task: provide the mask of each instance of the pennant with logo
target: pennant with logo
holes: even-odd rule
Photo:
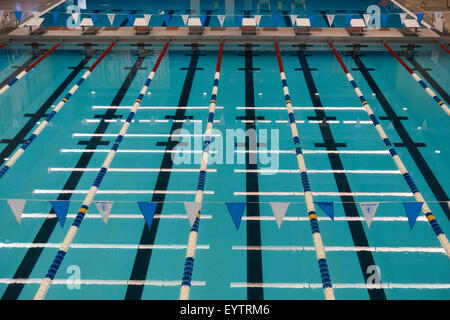
[[[24,199],[8,199],[6,200],[12,211],[15,217],[19,224],[21,223],[21,220],[24,209],[26,202],[26,200]]]
[[[186,26],[189,16],[190,15],[181,15],[184,25]]]
[[[374,217],[379,205],[379,202],[360,202],[359,204],[362,211],[364,215],[368,228],[370,229],[371,224],[374,218]]]
[[[111,26],[113,25],[114,21],[116,15],[114,14],[107,14],[107,16]]]
[[[196,219],[197,213],[199,213],[201,211],[202,203],[200,202],[185,202],[184,204],[185,208],[191,227],[192,227]]]
[[[256,26],[259,26],[262,15],[255,15],[254,18],[255,18]]]
[[[404,23],[405,18],[406,20],[407,13],[400,13],[399,15],[402,26]]]
[[[295,26],[297,17],[297,15],[290,15],[290,19],[291,19],[292,26]]]
[[[225,15],[218,15],[217,17],[221,27],[223,27],[224,22],[225,18]]]
[[[330,27],[332,27],[332,26],[335,16],[334,14],[328,14],[326,15],[327,19],[328,22]]]
[[[145,220],[149,230],[150,230],[153,221],[155,210],[156,212],[157,204],[158,203],[153,202],[138,202],[138,205]]]
[[[236,22],[239,27],[242,25],[243,16],[241,15],[237,15],[236,17],[235,15]]]
[[[352,18],[352,15],[351,14],[347,14],[346,16],[345,14],[347,25],[350,26]]]
[[[50,202],[55,213],[62,228],[63,227],[64,227],[65,222],[69,206],[70,202],[68,201],[50,201]]]
[[[272,15],[273,22],[275,27],[277,27],[279,22],[280,16],[279,14],[275,14],[277,15]]]
[[[95,24],[97,20],[97,14],[90,14],[90,17],[94,25],[95,25]]]
[[[417,13],[416,15],[418,23],[420,24],[423,19],[424,15],[424,13]]]
[[[58,18],[59,14],[58,12],[52,12],[52,15],[55,23],[57,23]]]
[[[147,27],[149,23],[152,16],[151,14],[144,14],[144,17]]]
[[[235,225],[237,230],[238,230],[242,219],[243,214],[246,204],[244,203],[226,203],[226,205],[230,214]]]
[[[96,206],[105,224],[107,224],[113,204],[113,201],[95,201]]]
[[[133,26],[134,22],[135,16],[134,14],[129,14],[127,15],[128,23],[129,26]]]
[[[290,204],[289,202],[272,202],[270,203],[275,219],[279,229],[281,228],[281,225],[282,223],[287,210]]]
[[[334,203],[332,202],[315,202],[330,218],[330,219],[334,221]]]
[[[18,22],[20,22],[22,17],[22,11],[14,11]]]
[[[403,204],[405,209],[409,224],[411,230],[412,230],[417,219],[419,215],[423,205],[423,202],[404,202]]]
[[[387,20],[389,16],[390,15],[386,13],[382,13],[381,16],[381,20],[382,26],[385,26]]]

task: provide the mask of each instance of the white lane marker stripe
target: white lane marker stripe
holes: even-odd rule
[[[44,213],[25,213],[22,215],[22,219],[31,218],[31,219],[42,218],[47,218],[52,219],[57,218],[56,214]],[[187,220],[188,218],[186,214],[155,214],[153,219],[180,219]],[[109,219],[135,219],[142,220],[142,214],[110,214]],[[102,218],[100,214],[89,214],[84,217],[84,219],[98,219]],[[210,220],[212,219],[212,215],[202,215],[200,219]],[[77,214],[67,214],[67,218],[75,218]]]
[[[388,150],[302,150],[303,154],[390,154]],[[295,154],[295,150],[273,150],[267,149],[253,150],[243,150],[237,149],[239,150],[235,150],[235,153],[278,153],[291,154]]]
[[[178,150],[168,150],[160,149],[162,150],[154,149],[120,149],[115,152],[118,153],[198,153],[202,154],[202,150],[182,150],[184,149]],[[109,153],[111,149],[61,149],[60,152],[63,153]],[[218,153],[218,151],[217,150],[213,150],[209,152],[212,153]]]
[[[156,286],[180,286],[182,281],[178,280],[167,281],[159,280],[110,280],[96,279],[79,279],[75,283],[82,285],[133,285]],[[20,279],[0,278],[0,284],[41,284],[43,279],[39,278],[24,279]],[[74,280],[72,279],[54,279],[51,284],[57,285],[61,285],[74,284]],[[192,281],[190,285],[197,286],[206,286],[206,281]]]
[[[70,247],[74,249],[119,249],[123,250],[144,249],[151,250],[149,249],[170,250],[180,250],[188,248],[186,245],[166,244],[143,245],[137,244],[102,244],[80,243],[73,243]],[[59,248],[61,244],[59,243],[0,243],[0,249],[3,248]],[[207,245],[197,245],[197,249],[204,250],[209,250],[211,246]]]
[[[307,170],[307,173],[336,173],[357,174],[401,174],[400,170]],[[297,173],[301,172],[297,169],[234,169],[234,172],[239,173],[248,173],[246,172],[255,173]]]
[[[198,168],[189,169],[175,168],[170,168],[172,169],[166,168],[110,168],[107,172],[181,172],[185,173],[192,172],[198,172],[201,170]],[[102,168],[68,168],[50,167],[48,172],[70,172],[74,171],[79,172],[97,172]],[[207,172],[217,172],[217,169],[207,169]]]
[[[355,283],[333,283],[333,289],[375,289],[379,288],[388,289],[450,289],[450,283],[446,284],[447,283],[385,283],[377,284]],[[231,288],[245,288],[249,287],[260,288],[272,288],[299,289],[306,288],[317,289],[321,289],[323,285],[322,283],[255,283],[235,282],[231,282],[230,285]]]
[[[407,197],[411,197],[414,195],[410,192],[312,192],[312,195],[321,196],[388,196]],[[234,196],[251,196],[249,195],[257,196],[255,195],[264,196],[302,196],[305,194],[302,192],[234,192]]]
[[[187,194],[191,195],[196,193],[196,190],[189,190],[185,191],[179,190],[98,190],[97,193],[100,194]],[[35,194],[60,194],[58,193],[67,194],[87,194],[90,190],[72,190],[50,189],[36,189],[32,191]],[[211,195],[216,193],[214,192],[215,191],[206,191],[203,193]]]
[[[362,107],[292,107],[293,110],[341,110],[339,111],[346,110],[351,110],[364,111],[366,110]],[[286,107],[236,107],[237,110],[286,110]]]
[[[138,138],[145,138],[150,137],[148,138],[159,137],[171,137],[175,138],[184,137],[205,137],[205,135],[203,134],[125,134],[125,137]],[[71,136],[75,138],[78,137],[116,137],[120,134],[119,133],[115,134],[102,134],[82,133],[75,133]],[[221,135],[217,134],[213,134],[212,137],[218,137]]]
[[[438,247],[364,247],[342,246],[325,246],[324,249],[328,252],[362,252],[368,251],[372,252],[403,253],[409,253],[413,252],[420,253],[438,253],[445,254],[445,249]],[[232,246],[232,250],[238,250],[261,251],[313,251],[316,249],[312,246]]]
[[[175,106],[141,106],[140,105],[139,110],[172,110],[176,109],[197,110],[202,110],[209,109],[209,106],[179,106],[181,107]],[[132,106],[92,106],[92,109],[114,109],[121,110],[119,109],[128,110],[132,109]],[[223,109],[223,106],[216,106],[216,109]]]

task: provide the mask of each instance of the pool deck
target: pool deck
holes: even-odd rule
[[[116,41],[121,42],[164,42],[168,40],[174,42],[185,42],[188,36],[190,41],[205,42],[271,42],[276,41],[280,42],[293,43],[303,42],[308,43],[327,43],[331,41],[338,43],[382,43],[386,42],[393,43],[423,43],[446,44],[450,43],[450,37],[443,37],[429,29],[422,28],[417,36],[404,36],[399,29],[366,29],[363,36],[351,36],[345,28],[311,28],[310,35],[296,35],[293,28],[286,27],[273,30],[266,28],[257,28],[256,35],[241,35],[241,29],[237,27],[219,28],[205,27],[202,35],[190,35],[187,27],[172,28],[168,27],[154,27],[149,35],[136,35],[133,27],[101,27],[96,35],[82,35],[82,29],[50,28],[43,35],[30,35],[27,28],[18,28],[0,38],[1,41],[14,42],[34,41],[83,42],[87,41],[98,42]]]

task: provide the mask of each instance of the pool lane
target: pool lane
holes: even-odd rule
[[[236,163],[238,152],[234,164],[210,165],[218,172],[209,172],[205,188],[205,197],[191,292],[191,299],[213,298],[246,299],[248,295],[247,251],[258,251],[262,259],[262,289],[265,299],[323,299],[320,276],[316,271],[317,264],[307,216],[297,172],[284,172],[273,175],[258,174],[258,192],[300,192],[296,195],[260,194],[260,217],[244,216],[237,231],[223,201],[245,201],[245,181],[247,166]],[[309,167],[312,191],[322,193],[314,197],[322,201],[335,201],[335,221],[331,221],[322,211],[317,212],[337,299],[369,299],[364,277],[357,257],[358,253],[370,250],[379,269],[388,299],[415,296],[437,298],[448,295],[447,259],[439,247],[425,219],[420,218],[411,232],[400,201],[410,201],[411,196],[355,196],[356,201],[382,201],[370,230],[362,217],[352,217],[362,223],[370,248],[354,247],[344,206],[338,202],[339,192],[327,154],[315,144],[323,141],[319,120],[307,119],[316,115],[315,109],[294,109],[298,126],[304,137],[305,160]],[[141,228],[146,226],[135,201],[150,201],[152,194],[98,194],[98,200],[116,200],[107,226],[95,210],[88,214],[73,246],[61,267],[61,272],[48,294],[49,299],[105,298],[124,299],[128,287],[142,287],[142,299],[177,299],[184,264],[189,224],[182,201],[192,201],[193,194],[167,194],[163,210],[156,216],[159,226],[154,241],[138,248]],[[83,172],[62,171],[48,172],[48,168],[100,168],[106,153],[65,153],[60,149],[94,148],[107,151],[111,145],[97,145],[102,141],[112,142],[115,137],[75,137],[73,133],[117,134],[129,109],[92,109],[93,105],[108,106],[118,92],[131,71],[123,67],[133,67],[139,56],[119,55],[113,52],[80,90],[55,123],[55,127],[49,127],[47,137],[55,136],[44,157],[32,152],[25,157],[28,166],[33,159],[35,168],[29,180],[22,177],[23,198],[29,198],[33,190],[57,190],[80,175],[78,183],[69,189],[87,190],[95,177],[95,171]],[[322,105],[342,108],[325,110],[327,117],[337,117],[327,123],[337,142],[344,142],[348,145],[342,151],[385,150],[370,123],[366,125],[363,111],[344,108],[358,106],[359,102],[331,53],[305,52]],[[253,48],[254,107],[282,107],[278,109],[254,109],[256,129],[279,129],[279,146],[268,137],[268,149],[291,150],[290,130],[283,105],[279,84],[275,52],[258,52]],[[58,224],[48,202],[33,201],[28,203],[20,227],[12,214],[3,216],[2,243],[10,243],[11,248],[0,248],[3,261],[11,261],[2,271],[0,278],[11,278],[28,249],[17,245],[31,243],[44,221]],[[245,129],[247,120],[240,118],[244,112],[246,89],[242,70],[245,46],[236,51],[225,49],[218,107],[214,127],[221,130],[238,128]],[[344,170],[360,170],[347,175],[353,192],[409,193],[399,173],[369,174],[367,170],[397,170],[388,153],[359,154],[340,153]],[[186,52],[170,51],[161,66],[161,78],[156,77],[144,106],[178,106],[188,70],[172,73],[189,65],[191,50],[188,46]],[[72,194],[68,220],[63,229],[58,225],[51,234],[29,278],[41,280],[68,229],[85,194]],[[210,83],[218,52],[203,50],[200,46],[199,60],[190,92],[188,106],[208,106],[208,97],[203,94]],[[128,134],[167,134],[171,132],[173,109],[143,109],[135,118]],[[153,190],[159,172],[110,172],[105,177],[102,190]],[[297,107],[312,106],[310,93],[297,56],[291,56],[295,49],[282,51],[287,76],[290,80],[290,94]],[[120,153],[111,168],[160,168],[162,154]],[[194,190],[199,164],[174,165],[172,169],[192,169],[192,172],[173,172],[166,191]],[[125,137],[121,150],[163,150],[167,147],[156,142],[168,141],[166,137]],[[131,106],[148,72],[139,68],[152,68],[154,56],[142,62],[120,105]],[[137,252],[152,251],[144,283],[128,282]],[[182,128],[193,130],[198,120],[208,118],[208,109],[187,109],[182,123]],[[280,230],[273,217],[269,201],[292,201]],[[259,218],[261,248],[248,248],[247,223]],[[81,290],[67,288],[65,284],[72,272],[69,266],[80,266],[82,281]],[[297,170],[294,153],[279,153],[280,169]],[[380,60],[371,73],[390,101],[392,93],[380,79],[383,75]],[[32,298],[40,282],[23,286],[20,299]],[[7,198],[20,198],[19,190],[10,179],[9,188],[2,187]],[[369,88],[360,72],[352,72],[364,93]],[[420,291],[414,283],[434,284],[438,287]],[[56,198],[58,194],[35,194],[34,199]],[[440,173],[443,166],[428,159],[429,166]],[[407,167],[411,168],[409,154],[400,154]],[[375,110],[382,110],[375,97],[369,97]],[[270,162],[258,163],[258,170],[270,169]],[[417,139],[415,127],[407,125],[406,130]],[[399,114],[404,111],[396,101],[393,106]],[[36,140],[36,146],[50,145],[47,141]],[[106,118],[117,122],[86,122]],[[112,67],[118,76],[105,77]],[[409,169],[415,178],[421,175],[417,169]],[[415,111],[421,100],[407,106]],[[352,57],[343,57],[349,66],[354,63]],[[3,200],[1,205],[5,212],[11,212]],[[450,227],[439,219],[445,232]],[[431,191],[423,191],[425,199],[431,195]],[[88,165],[78,162],[89,157]],[[389,135],[397,130],[386,128]],[[81,141],[91,140],[91,147]],[[337,86],[330,91],[330,82]]]

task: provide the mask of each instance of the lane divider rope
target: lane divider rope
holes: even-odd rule
[[[442,44],[440,44],[440,47],[445,51],[450,54],[450,49],[445,46]]]
[[[4,93],[17,82],[22,78],[39,63],[47,57],[55,50],[60,46],[60,43],[58,43],[50,49],[44,53],[35,61],[29,66],[24,70],[21,72],[4,86],[0,89],[0,96]]]
[[[39,125],[21,146],[9,159],[0,170],[0,178],[2,178],[5,174],[16,162],[22,155],[29,146],[36,138],[45,128],[56,114],[57,114],[78,89],[81,85],[89,76],[101,60],[102,60],[115,44],[113,41],[102,54],[98,58],[94,63],[83,75],[79,80],[70,90],[66,95],[56,106],[48,115]]]
[[[389,51],[399,62],[411,75],[423,88],[437,103],[446,113],[449,117],[450,115],[450,108],[443,102],[441,98],[439,98],[433,90],[429,88],[427,84],[407,65],[405,61],[403,61],[401,57],[386,43],[384,45]]]
[[[193,224],[190,231],[188,241],[182,283],[181,285],[179,299],[182,300],[188,300],[189,298],[195,254],[200,218],[201,206],[203,198],[209,152],[209,145],[211,141],[212,131],[214,120],[220,73],[221,63],[223,51],[223,43],[221,41],[218,55],[216,69],[210,102],[207,126],[205,133],[205,138],[203,151],[195,198],[195,202],[200,203],[200,206]]]
[[[359,98],[368,115],[372,121],[379,135],[388,149],[394,161],[404,178],[417,202],[423,202],[422,210],[438,239],[445,251],[448,257],[450,257],[450,245],[448,240],[426,202],[400,158],[388,137],[379,122],[373,111],[354,80],[339,54],[332,43],[329,43],[330,47],[340,64],[348,80],[353,87],[355,92]]]
[[[291,131],[296,153],[297,160],[303,187],[305,200],[307,207],[309,219],[311,226],[314,244],[319,266],[323,287],[325,298],[327,300],[334,300],[335,298],[330,276],[328,265],[322,240],[312,194],[310,187],[306,166],[302,150],[300,146],[300,140],[292,106],[291,100],[279,48],[278,43],[275,43],[275,47],[284,95],[287,110],[289,118]]]
[[[141,91],[132,108],[113,145],[95,179],[93,184],[89,190],[77,215],[52,263],[33,300],[43,300],[69,248],[76,234],[89,207],[92,202],[103,179],[114,157],[119,146],[131,123],[131,121],[135,115],[146,93],[158,67],[165,53],[166,53],[169,42],[166,43],[160,54]]]

